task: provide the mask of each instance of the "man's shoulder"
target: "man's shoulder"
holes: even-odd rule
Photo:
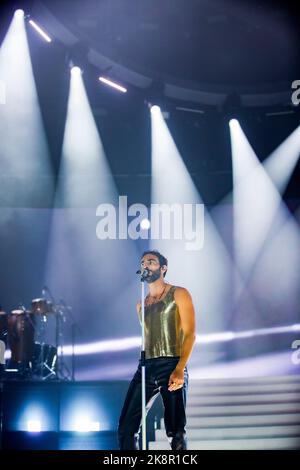
[[[173,286],[174,288],[174,296],[179,298],[183,298],[189,296],[190,296],[190,292],[185,287],[179,286]]]
[[[186,288],[181,286],[174,285],[172,286],[175,290],[175,292],[180,292],[178,293],[184,292],[188,292],[188,288],[187,290]]]

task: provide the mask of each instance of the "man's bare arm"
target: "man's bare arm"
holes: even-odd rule
[[[168,390],[172,391],[175,390],[183,385],[184,379],[184,370],[192,351],[195,342],[196,336],[195,313],[191,296],[187,289],[179,287],[175,291],[174,297],[179,309],[179,313],[181,321],[181,327],[183,331],[183,339],[182,350],[179,362],[170,377]]]

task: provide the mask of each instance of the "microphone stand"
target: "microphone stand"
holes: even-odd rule
[[[145,353],[145,327],[144,323],[145,309],[144,301],[145,295],[145,285],[144,287],[145,278],[148,274],[148,270],[141,272],[139,271],[136,273],[141,274],[140,282],[141,286],[141,310],[142,314],[141,316],[142,336],[141,359],[142,383],[142,450],[146,450],[146,394],[145,373],[145,358],[146,360]]]

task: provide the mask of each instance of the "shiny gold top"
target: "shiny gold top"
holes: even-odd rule
[[[167,356],[180,356],[182,344],[183,336],[179,314],[179,310],[174,298],[174,293],[177,286],[171,286],[164,298],[159,301],[145,307],[145,343],[146,359]],[[141,323],[141,306],[139,309],[139,318]]]

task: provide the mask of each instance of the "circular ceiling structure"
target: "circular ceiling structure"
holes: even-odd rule
[[[300,35],[297,26],[297,17],[292,7],[282,2],[269,5],[265,2],[250,1],[238,2],[234,1],[192,0],[188,2],[181,0],[151,0],[128,1],[124,0],[92,0],[80,1],[42,0],[33,2],[32,13],[54,37],[75,53],[80,53],[102,73],[106,73],[116,80],[142,90],[151,90],[172,99],[217,106],[231,100],[243,106],[258,106],[291,105],[291,84],[296,79],[300,64]]]

